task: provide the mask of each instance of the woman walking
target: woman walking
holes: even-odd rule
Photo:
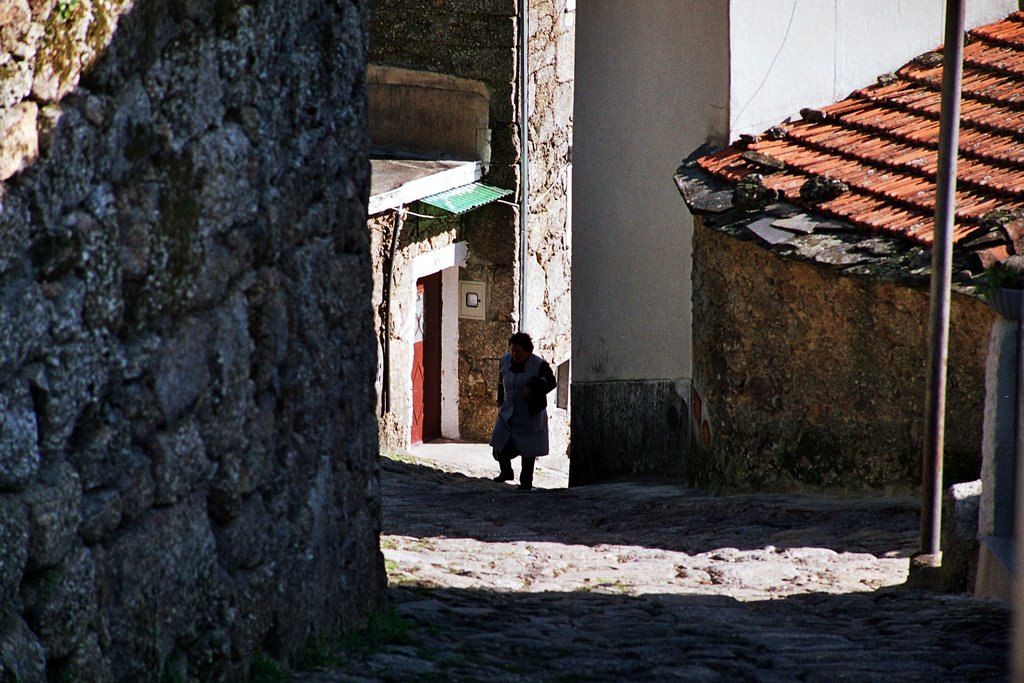
[[[546,395],[556,387],[556,380],[548,363],[533,352],[533,341],[527,333],[519,332],[509,338],[509,351],[502,356],[499,366],[498,402],[499,412],[490,442],[494,457],[499,462],[500,474],[493,481],[502,482],[514,479],[511,460],[519,455],[522,459],[519,490],[531,490],[535,459],[548,454],[549,449],[546,404]]]

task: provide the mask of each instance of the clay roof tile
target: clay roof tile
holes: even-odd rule
[[[782,163],[782,170],[765,176],[765,185],[781,193],[789,201],[867,228],[897,234],[927,246],[932,242],[942,66],[933,58],[909,62],[879,83],[857,90],[845,99],[820,109],[826,116],[795,121],[749,144],[749,149]],[[993,209],[1024,210],[1024,12],[1015,12],[1003,20],[971,31],[973,41],[966,47],[961,123],[955,241],[963,241],[977,230],[983,215]],[[708,173],[734,183],[758,168],[741,156],[745,150],[735,144],[698,161]],[[851,189],[829,200],[812,203],[800,197],[800,188],[811,177],[820,176],[845,182]],[[1007,248],[978,249],[974,252],[980,261],[1000,260],[1009,254]],[[1008,234],[1010,243],[1024,245],[1024,218]]]

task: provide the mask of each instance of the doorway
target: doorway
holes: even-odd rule
[[[412,382],[413,412],[410,437],[410,443],[415,444],[429,441],[441,437],[441,390],[442,284],[441,272],[418,278],[416,285],[416,309],[415,334],[413,347]]]

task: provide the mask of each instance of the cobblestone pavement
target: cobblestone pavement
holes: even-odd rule
[[[422,680],[518,681],[1005,681],[1009,614],[998,602],[904,588],[909,555],[917,548],[917,502],[909,498],[847,499],[770,495],[712,497],[681,486],[662,483],[619,483],[573,488],[536,488],[528,493],[490,481],[492,462],[445,472],[442,462],[381,458],[385,513],[382,540],[394,610],[385,633],[392,642],[368,646],[350,645],[329,668],[296,676],[305,681],[399,681]],[[564,486],[564,475],[541,469],[536,480],[542,486]]]

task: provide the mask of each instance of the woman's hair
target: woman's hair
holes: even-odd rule
[[[519,346],[529,353],[532,353],[534,347],[530,335],[524,332],[517,332],[510,337],[509,342],[509,346],[514,344]]]

